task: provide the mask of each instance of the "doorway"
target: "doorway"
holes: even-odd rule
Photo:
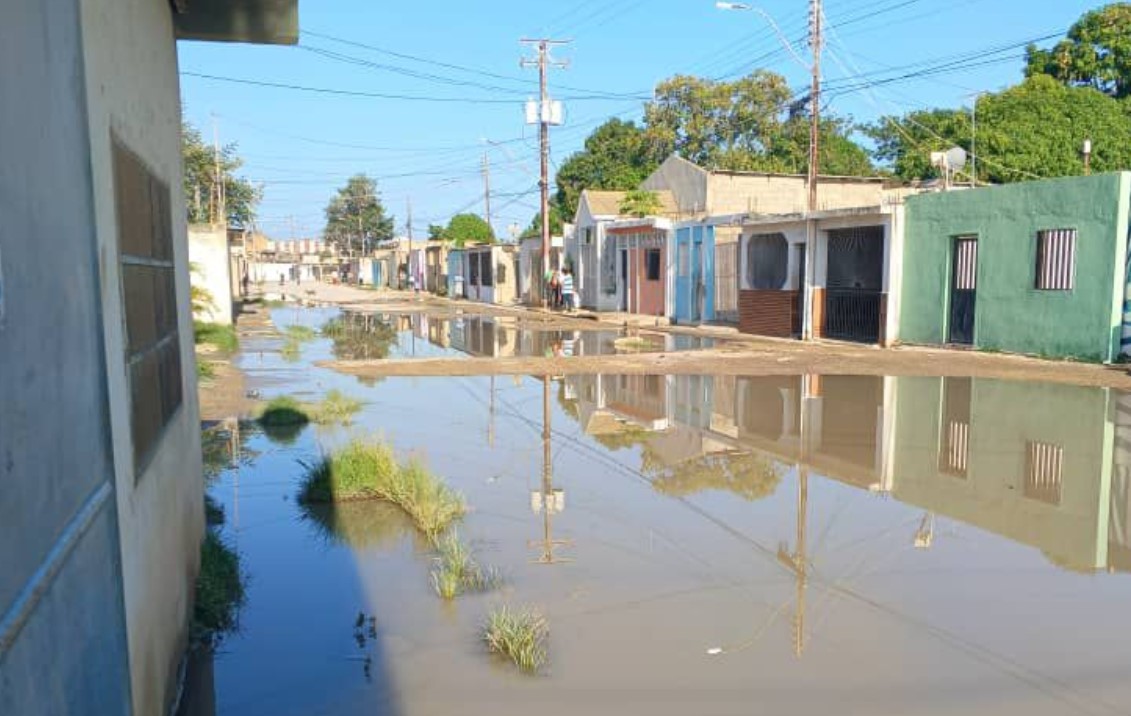
[[[974,345],[977,266],[977,236],[961,236],[954,239],[954,245],[949,320],[949,343],[961,345]]]

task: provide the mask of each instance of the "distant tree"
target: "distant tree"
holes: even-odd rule
[[[626,193],[619,206],[620,213],[641,218],[658,214],[661,210],[663,205],[657,193],[652,191],[640,190],[633,190]]]
[[[658,165],[664,157],[650,148],[643,130],[634,123],[614,118],[607,121],[591,133],[585,141],[583,150],[568,157],[561,165],[556,175],[557,191],[553,200],[561,216],[572,218],[576,212],[581,191],[585,189],[614,190],[627,190],[637,188]]]
[[[1004,183],[1040,178],[1079,175],[1085,170],[1079,153],[1085,139],[1093,140],[1092,171],[1100,172],[1131,168],[1131,117],[1127,100],[1117,100],[1093,88],[1067,86],[1048,76],[1038,74],[1005,91],[983,97],[978,103],[977,161],[979,182]],[[970,119],[964,110],[941,110],[912,113],[903,118],[885,118],[867,130],[876,141],[876,158],[890,163],[895,174],[905,180],[934,175],[929,165],[929,152],[957,145],[970,151],[971,139]]]
[[[1085,14],[1070,28],[1066,38],[1047,51],[1031,45],[1027,48],[1026,76],[1047,75],[1067,84],[1090,87],[1117,98],[1131,96],[1131,3],[1120,2],[1108,5]]]
[[[213,216],[216,196],[216,153],[213,147],[205,144],[199,131],[188,121],[182,123],[182,149],[184,168],[183,186],[187,209],[187,220],[191,223],[207,223],[221,218]],[[261,190],[248,181],[235,176],[234,172],[242,166],[243,160],[238,156],[236,143],[220,147],[219,160],[227,222],[230,227],[247,228],[254,219],[257,205],[261,198]]]
[[[346,186],[338,190],[325,209],[326,223],[324,234],[326,240],[342,248],[365,252],[378,242],[394,238],[394,219],[392,215],[387,215],[378,192],[376,181],[364,174],[356,174],[348,180]]]
[[[482,217],[472,213],[464,213],[453,216],[444,232],[444,237],[452,242],[458,247],[462,247],[468,244],[487,243],[494,243],[496,239],[493,230]]]
[[[550,210],[550,229],[551,235],[562,235],[564,225],[561,211],[557,205],[551,203]],[[519,235],[522,239],[541,236],[541,230],[542,222],[540,213],[536,213],[532,219],[531,224]]]
[[[429,240],[443,240],[446,238],[445,234],[446,230],[444,226],[435,224],[430,224],[428,227],[428,236]]]

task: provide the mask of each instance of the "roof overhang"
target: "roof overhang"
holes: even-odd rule
[[[296,45],[299,39],[298,0],[172,0],[176,39],[261,44]]]

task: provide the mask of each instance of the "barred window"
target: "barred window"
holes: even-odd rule
[[[646,279],[650,281],[656,281],[660,280],[660,276],[661,254],[659,249],[649,249],[645,251],[646,269]]]
[[[488,251],[479,253],[479,259],[481,262],[481,269],[480,273],[481,281],[481,286],[486,287],[490,287],[494,285],[493,276],[492,254]]]
[[[131,429],[135,475],[140,479],[167,426],[183,401],[182,365],[179,341],[172,231],[171,195],[169,186],[150,171],[136,154],[115,140],[112,149],[126,345],[126,355],[130,392]]]
[[[1075,229],[1041,230],[1037,235],[1036,290],[1073,290],[1076,266],[1076,245],[1077,233]]]

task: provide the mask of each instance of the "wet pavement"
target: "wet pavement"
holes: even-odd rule
[[[968,378],[627,376],[390,378],[365,383],[312,365],[331,356],[473,355],[505,328],[464,317],[435,335],[431,325],[370,317],[370,325],[304,343],[298,356],[282,357],[280,338],[245,340],[241,363],[250,389],[311,399],[335,388],[366,402],[351,426],[314,426],[280,435],[248,430],[242,437],[240,468],[220,469],[210,491],[225,507],[224,535],[239,549],[250,579],[239,630],[188,681],[193,714],[528,714],[815,714],[1118,714],[1131,712],[1131,637],[1125,633],[1131,601],[1131,397],[1115,390]],[[304,462],[358,435],[381,435],[403,456],[416,456],[465,495],[471,511],[458,528],[483,563],[503,570],[506,587],[444,604],[429,587],[430,548],[394,508],[359,502],[313,512],[294,501]],[[538,607],[550,621],[549,662],[543,674],[525,677],[487,654],[478,631],[490,607],[503,603]],[[366,321],[327,310],[281,310],[275,323],[320,326],[331,320]],[[539,331],[514,329],[514,350],[538,350]]]

